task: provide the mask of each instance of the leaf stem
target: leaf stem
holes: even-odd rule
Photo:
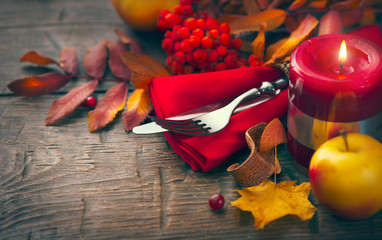
[[[99,78],[87,76],[81,75],[73,75],[73,77],[78,78],[80,78],[90,80],[96,80],[96,79],[100,81],[107,81],[122,82],[126,81],[126,79],[118,78]]]
[[[274,182],[276,186],[276,178],[277,170],[276,166],[277,152],[277,146],[274,147],[275,151],[275,155],[274,170]]]
[[[340,133],[343,138],[345,144],[346,150],[347,151],[349,151],[349,149],[347,137],[347,132],[344,130],[343,129]]]

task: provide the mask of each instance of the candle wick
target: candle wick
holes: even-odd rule
[[[342,74],[343,68],[343,61],[340,61],[340,71]]]

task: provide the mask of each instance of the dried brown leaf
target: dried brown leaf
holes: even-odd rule
[[[117,28],[115,28],[115,32],[117,35],[120,41],[124,44],[129,45],[130,51],[135,53],[139,54],[143,53],[143,51],[140,45],[139,41],[133,38],[128,36],[123,33]]]
[[[78,61],[77,54],[75,49],[70,47],[64,47],[60,52],[60,60],[59,64],[62,69],[67,73],[73,75],[77,74],[78,70]]]
[[[65,85],[69,81],[71,77],[57,72],[48,73],[36,76],[26,77],[15,80],[8,84],[7,87],[13,92],[18,95],[29,97],[35,97],[51,93],[57,90]]]
[[[144,121],[146,117],[150,112],[153,108],[149,95],[148,91],[143,89],[136,89],[129,98],[127,104],[127,109],[128,109],[123,115],[123,119],[125,130],[128,131],[132,130],[135,126],[137,126],[142,122]]]
[[[45,125],[47,126],[52,125],[58,120],[72,112],[78,106],[90,95],[94,92],[98,84],[98,80],[94,80],[86,84],[71,90],[69,92],[59,99],[54,100],[51,105],[49,111],[45,120]]]
[[[247,14],[248,15],[249,15],[260,12],[260,7],[257,1],[258,0],[243,0],[243,6]]]
[[[257,36],[251,44],[252,49],[252,53],[259,58],[260,61],[263,61],[264,57],[265,45],[265,35],[266,23],[262,23],[260,29]]]
[[[307,4],[307,0],[294,0],[294,2],[290,5],[288,9],[290,10],[288,11],[294,11],[300,9]]]
[[[318,20],[314,17],[313,16],[308,14],[300,24],[298,28],[293,32],[285,43],[274,53],[272,57],[269,61],[265,63],[265,66],[270,66],[277,62],[279,62],[286,58],[295,48],[299,44],[306,39],[309,35],[315,28],[318,24]]]
[[[99,42],[99,43],[92,47],[87,50],[87,53],[83,60],[84,64],[85,72],[86,70],[87,74],[96,78],[101,78],[104,74],[106,69],[107,63],[107,55],[106,40],[103,40]]]
[[[109,51],[109,65],[110,69],[114,76],[115,76],[119,78],[128,79],[130,76],[130,70],[123,62],[120,55],[123,53],[128,51],[127,47],[120,43],[111,40],[107,40],[107,47]]]
[[[103,127],[112,121],[115,117],[118,112],[124,109],[126,102],[127,96],[128,86],[126,82],[122,82],[111,88],[107,91],[105,97],[99,101],[95,109],[89,112],[88,118],[89,132],[93,132]]]
[[[266,23],[267,25],[266,31],[270,31],[275,29],[283,24],[286,16],[286,11],[279,9],[270,9],[264,11],[246,16],[241,17],[234,21],[230,23],[231,31],[232,34],[238,34],[251,31],[259,31],[262,23]]]
[[[278,118],[275,118],[266,126],[261,136],[260,143],[260,153],[265,153],[271,150],[278,145],[286,142],[286,134],[284,128],[282,124]]]
[[[326,0],[317,0],[315,1],[311,1],[309,4],[310,7],[317,9],[322,9],[326,7],[328,1]]]
[[[35,51],[30,51],[28,52],[20,58],[20,62],[30,62],[39,65],[57,64],[58,65],[57,61],[56,61],[53,59],[44,55],[40,54]]]
[[[362,20],[363,16],[363,9],[359,8],[349,8],[351,9],[347,9],[341,12],[341,14],[343,21],[343,26],[346,27],[350,27],[358,23]]]

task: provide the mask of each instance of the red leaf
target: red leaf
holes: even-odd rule
[[[44,74],[30,77],[26,77],[15,80],[8,84],[7,87],[13,92],[18,95],[29,97],[35,97],[51,93],[57,90],[63,86],[68,82],[71,77],[57,72],[52,72]]]
[[[128,67],[124,64],[120,56],[123,53],[128,51],[128,50],[123,44],[115,42],[115,41],[108,40],[107,43],[107,47],[109,50],[109,66],[111,71],[116,77],[121,78],[128,79],[130,76],[130,71]]]
[[[94,80],[86,84],[71,90],[65,95],[59,99],[54,100],[51,105],[49,111],[45,120],[45,124],[46,126],[54,124],[56,121],[72,112],[75,108],[83,102],[88,96],[94,92],[98,84],[98,80]]]
[[[96,108],[89,112],[88,119],[89,131],[92,132],[103,127],[112,121],[118,112],[124,109],[126,103],[128,87],[127,82],[123,82],[109,89],[106,93],[105,97],[98,103]]]
[[[20,58],[20,62],[30,62],[39,65],[58,64],[55,60],[48,57],[44,55],[38,53],[34,51],[30,51]]]
[[[77,74],[78,70],[78,60],[76,51],[74,48],[66,47],[65,47],[61,50],[60,55],[60,60],[59,64],[62,69],[67,73],[73,75]]]
[[[353,8],[351,9],[347,9],[345,10],[341,13],[343,21],[343,26],[346,27],[350,27],[358,23],[362,20],[363,16],[363,9],[359,8]]]
[[[153,108],[149,95],[148,91],[143,89],[136,89],[130,97],[127,104],[128,111],[123,113],[123,118],[124,126],[126,131],[129,131],[136,126],[137,126],[143,121]]]
[[[107,64],[107,55],[106,42],[107,41],[103,40],[96,45],[92,47],[87,50],[87,54],[84,58],[84,66],[87,73],[87,74],[96,78],[100,78],[104,75]]]
[[[342,19],[341,15],[338,11],[334,10],[331,10],[322,17],[319,26],[319,35],[330,34],[338,33],[342,33]]]
[[[118,28],[115,28],[115,31],[120,41],[124,44],[129,45],[130,49],[130,51],[138,54],[142,54],[143,52],[143,51],[139,43],[140,42],[135,39],[130,37],[121,32]]]

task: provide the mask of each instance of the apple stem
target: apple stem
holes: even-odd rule
[[[346,149],[346,151],[349,151],[349,148],[347,138],[347,132],[345,130],[341,130],[341,132],[340,133],[344,140],[345,145]]]

